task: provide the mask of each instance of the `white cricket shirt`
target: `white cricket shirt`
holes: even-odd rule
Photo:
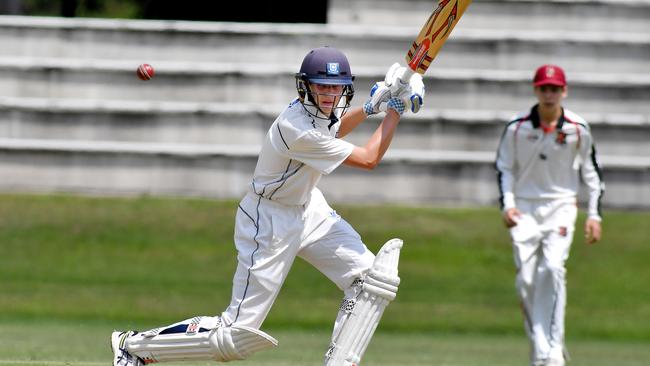
[[[504,210],[515,207],[515,198],[533,199],[557,199],[577,197],[581,176],[589,191],[588,216],[600,219],[600,199],[604,191],[604,186],[590,129],[586,121],[571,111],[564,109],[554,131],[545,132],[540,125],[537,105],[530,110],[519,113],[509,122],[502,135],[497,153],[496,166],[498,173],[498,182],[501,195],[501,205]]]
[[[316,118],[309,115],[297,98],[281,113],[271,126],[264,139],[258,159],[251,186],[251,190],[256,194],[277,202],[289,205],[302,205],[307,201],[311,192],[324,174],[328,174],[341,164],[352,152],[354,145],[340,139],[336,138],[340,123]]]

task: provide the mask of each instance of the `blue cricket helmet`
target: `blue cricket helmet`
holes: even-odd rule
[[[296,86],[301,103],[307,107],[314,107],[307,109],[311,114],[320,118],[322,117],[317,113],[312,113],[310,109],[317,108],[314,96],[308,84],[337,85],[345,86],[341,95],[342,104],[335,108],[335,116],[340,117],[349,106],[354,94],[354,89],[353,85],[354,77],[351,72],[350,64],[346,56],[339,50],[332,47],[325,46],[311,50],[304,58],[299,72],[295,74],[296,80]],[[325,118],[331,118],[334,116],[325,116]]]
[[[305,78],[308,82],[327,85],[352,85],[354,78],[352,74],[349,62],[347,58],[339,49],[326,46],[311,50],[305,57],[302,63],[299,74]]]

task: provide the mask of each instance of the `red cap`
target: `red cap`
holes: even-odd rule
[[[551,85],[561,86],[563,87],[567,85],[564,70],[558,66],[554,65],[543,65],[537,69],[533,80],[534,86]]]

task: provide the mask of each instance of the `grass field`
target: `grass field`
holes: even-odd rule
[[[527,366],[526,341],[520,336],[508,335],[452,334],[424,333],[390,333],[379,331],[368,349],[364,364],[378,366],[412,365],[417,366],[465,366],[469,365],[492,366]],[[0,326],[0,363],[4,366],[18,366],[33,365],[54,366],[109,365],[111,357],[105,335],[112,329],[109,325],[66,322],[60,323],[49,323],[5,324]],[[329,335],[326,331],[288,330],[270,331],[280,342],[280,348],[255,355],[251,359],[235,363],[242,366],[321,366],[322,356]],[[650,358],[650,348],[643,342],[620,342],[589,340],[573,340],[570,344],[574,365],[605,366],[645,366]],[[168,365],[199,366],[216,365],[211,362],[194,362],[190,363],[171,363]]]
[[[232,244],[233,220],[237,203],[205,200],[148,198],[127,199],[56,196],[0,195],[0,365],[89,365],[109,363],[108,337],[113,328],[146,328],[163,325],[192,316],[217,314],[228,304],[235,254]],[[514,278],[510,245],[496,209],[450,209],[335,206],[338,211],[359,231],[370,249],[377,250],[388,238],[401,237],[405,242],[400,264],[402,283],[397,300],[387,309],[375,339],[368,350],[365,365],[526,365],[527,349],[513,284]],[[591,247],[582,242],[581,215],[568,268],[567,332],[574,365],[650,365],[650,296],[646,286],[650,278],[647,212],[606,212],[603,242]],[[238,365],[319,365],[341,295],[322,275],[301,261],[297,261],[263,329],[278,338],[282,346]]]

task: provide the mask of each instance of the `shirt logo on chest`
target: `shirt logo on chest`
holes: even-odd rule
[[[566,140],[567,134],[563,132],[558,132],[556,135],[555,142],[559,145],[566,145]]]
[[[539,136],[537,134],[533,133],[529,133],[526,137],[527,140],[533,142],[538,140],[539,138]]]

